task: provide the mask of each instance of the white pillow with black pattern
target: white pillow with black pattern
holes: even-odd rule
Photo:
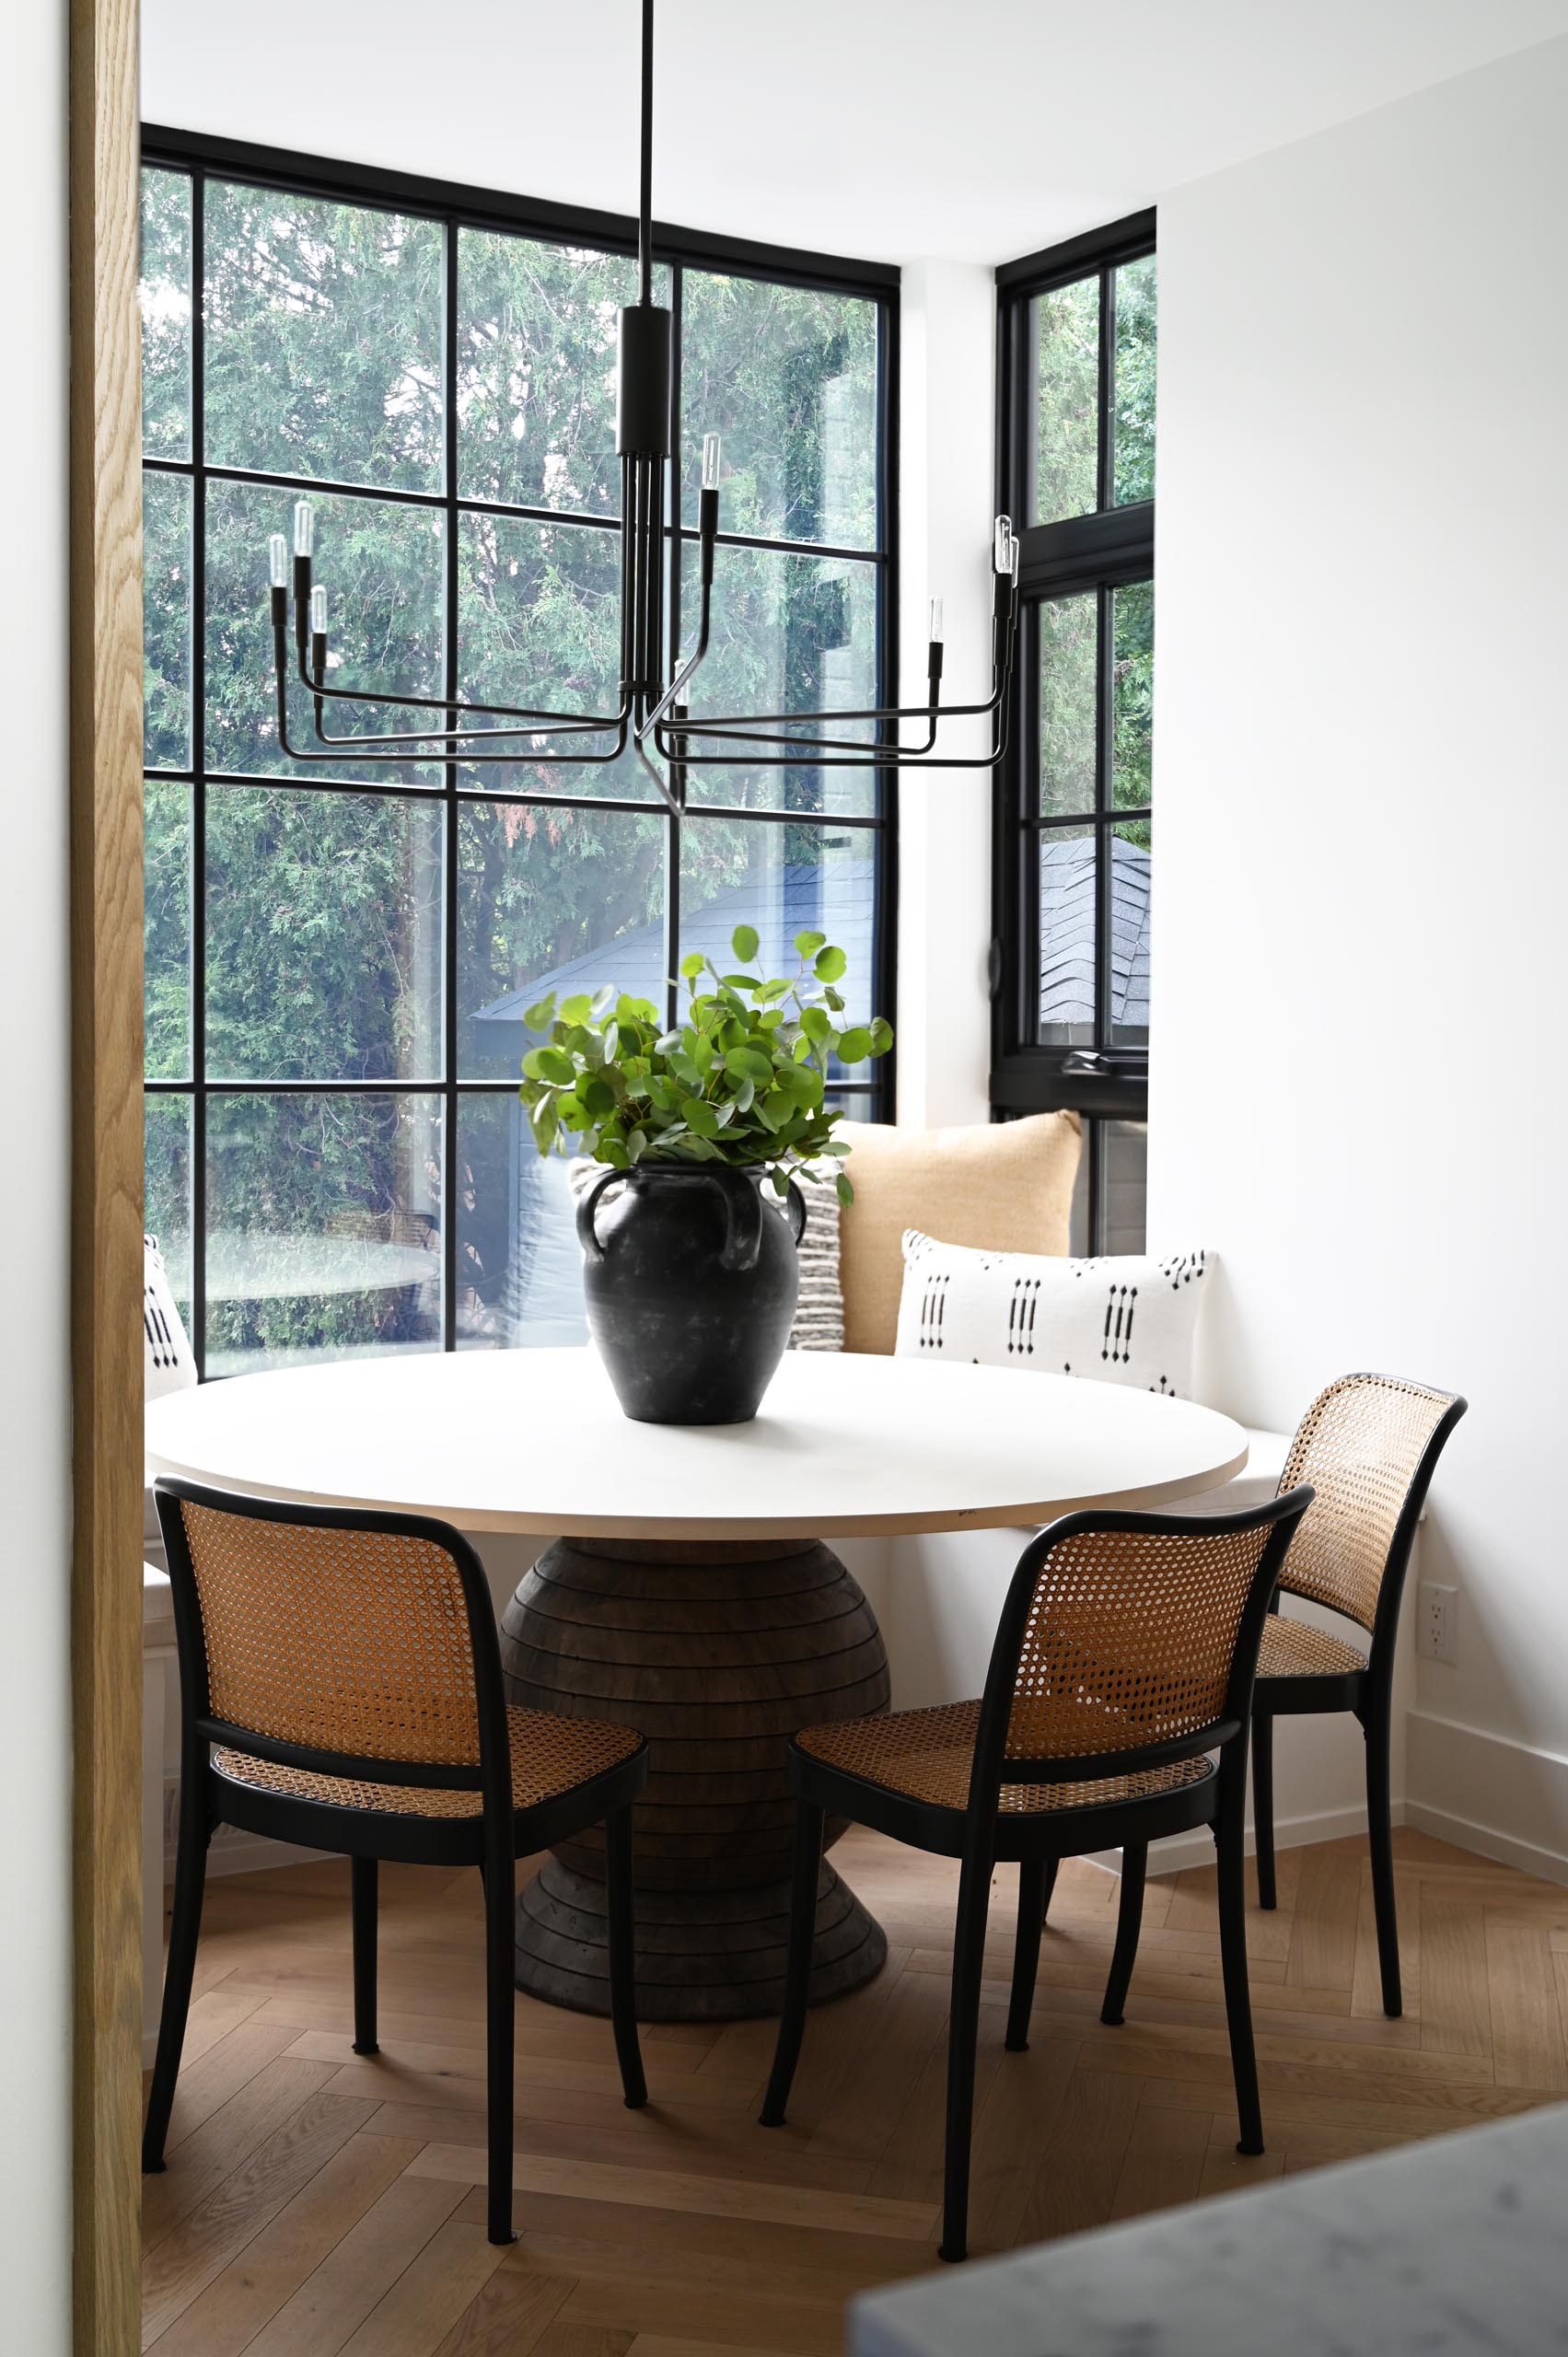
[[[194,1386],[198,1376],[193,1355],[172,1291],[162,1250],[156,1236],[144,1235],[144,1262],[145,1399],[150,1402],[167,1393]]]
[[[1197,1326],[1211,1255],[1201,1249],[1154,1256],[1113,1256],[1079,1260],[997,1252],[946,1245],[912,1228],[903,1234],[904,1271],[895,1355],[945,1363],[975,1364],[1083,1377],[1181,1398],[1191,1397]]]

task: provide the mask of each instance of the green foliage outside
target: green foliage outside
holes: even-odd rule
[[[277,1095],[210,1100],[207,1225],[242,1289],[230,1298],[208,1285],[210,1363],[297,1348],[432,1347],[440,1329],[433,1285],[288,1296],[281,1239],[336,1234],[405,1251],[455,1209],[463,1237],[503,1233],[506,1158],[486,1099],[459,1118],[455,1169],[444,1171],[435,1097],[313,1093],[323,1079],[412,1084],[440,1079],[446,839],[438,766],[338,759],[327,772],[291,762],[276,743],[266,615],[266,539],[289,528],[296,490],[210,480],[205,509],[205,613],[193,614],[190,479],[147,475],[146,758],[153,772],[192,765],[192,645],[201,631],[207,817],[207,1074],[280,1082]],[[615,314],[635,293],[632,260],[485,233],[459,232],[457,385],[443,383],[444,231],[426,221],[213,180],[206,203],[204,450],[209,463],[423,495],[441,493],[453,402],[459,495],[544,509],[550,521],[468,511],[449,550],[440,510],[331,492],[312,493],[337,682],[433,694],[446,684],[446,570],[457,568],[459,679],[493,699],[612,710],[619,663]],[[867,562],[763,550],[722,551],[704,701],[830,708],[873,700],[877,613],[876,307],[817,292],[689,272],[682,309],[683,483],[690,497],[703,432],[725,434],[724,528],[866,550]],[[483,1008],[633,928],[663,919],[671,832],[646,775],[627,760],[599,768],[503,764],[465,770],[459,781],[497,798],[462,804],[455,839],[459,1077],[500,1077],[472,1019]],[[192,454],[190,182],[153,168],[144,175],[144,385],[148,457]],[[148,1076],[179,1082],[191,1074],[192,788],[155,778],[146,794]],[[794,810],[787,857],[828,864],[824,815],[868,807],[869,779],[830,770],[755,771],[731,765],[701,774],[691,797]],[[188,1301],[189,1107],[162,1097],[148,1103],[148,1213]],[[692,911],[779,857],[776,828],[715,819],[689,822],[680,849],[682,909]],[[597,813],[507,799],[522,792],[613,795],[648,810]],[[407,706],[328,720],[334,732],[408,726]],[[320,790],[323,776],[375,785],[374,798]]]
[[[892,1029],[880,1016],[865,1026],[845,1023],[845,953],[818,931],[803,931],[794,940],[800,965],[794,976],[770,977],[759,961],[760,935],[747,924],[732,934],[733,971],[695,952],[680,961],[689,1001],[683,1020],[668,1030],[653,1003],[608,990],[559,1002],[552,993],[526,1011],[529,1029],[546,1036],[524,1055],[521,1095],[541,1155],[570,1140],[595,1159],[621,1170],[646,1162],[716,1163],[738,1168],[767,1167],[781,1198],[795,1169],[816,1180],[809,1165],[821,1156],[846,1157],[851,1149],[833,1135],[842,1113],[824,1102],[830,1060],[849,1068],[880,1056],[892,1046]],[[841,1202],[853,1202],[853,1186],[841,1169],[835,1180]]]

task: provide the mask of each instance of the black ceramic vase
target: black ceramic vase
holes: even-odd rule
[[[715,1166],[644,1163],[630,1172],[606,1170],[580,1198],[575,1221],[583,1248],[588,1326],[626,1416],[639,1422],[703,1426],[752,1420],[788,1342],[799,1290],[796,1248],[807,1220],[804,1199],[792,1180],[788,1191],[789,1225],[764,1204],[760,1190],[763,1175]],[[601,1206],[600,1198],[613,1179],[620,1190]]]

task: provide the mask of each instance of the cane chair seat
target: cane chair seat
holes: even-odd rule
[[[1271,1612],[1266,1621],[1258,1666],[1258,1678],[1338,1677],[1364,1671],[1367,1666],[1366,1656],[1353,1645],[1326,1631],[1303,1621]]]
[[[923,1804],[961,1811],[968,1805],[981,1704],[979,1700],[811,1726],[795,1738],[800,1750],[829,1767]],[[1002,1783],[999,1813],[1017,1817],[1096,1807],[1159,1795],[1202,1782],[1214,1772],[1208,1759],[1201,1757],[1127,1774],[1075,1782]]]
[[[507,1706],[513,1806],[520,1812],[566,1794],[624,1760],[638,1749],[642,1739],[637,1732],[622,1725]],[[212,1766],[219,1776],[285,1798],[305,1800],[337,1807],[443,1819],[480,1818],[483,1813],[482,1794],[479,1790],[403,1786],[350,1780],[276,1763],[225,1747],[215,1750]]]

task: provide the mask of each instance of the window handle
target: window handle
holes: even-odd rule
[[[1109,1059],[1098,1051],[1075,1050],[1064,1059],[1063,1073],[1071,1074],[1092,1074],[1103,1073],[1110,1069]]]
[[[989,995],[993,1002],[1000,993],[1004,974],[1004,946],[1000,937],[993,937],[989,947],[987,966]]]

